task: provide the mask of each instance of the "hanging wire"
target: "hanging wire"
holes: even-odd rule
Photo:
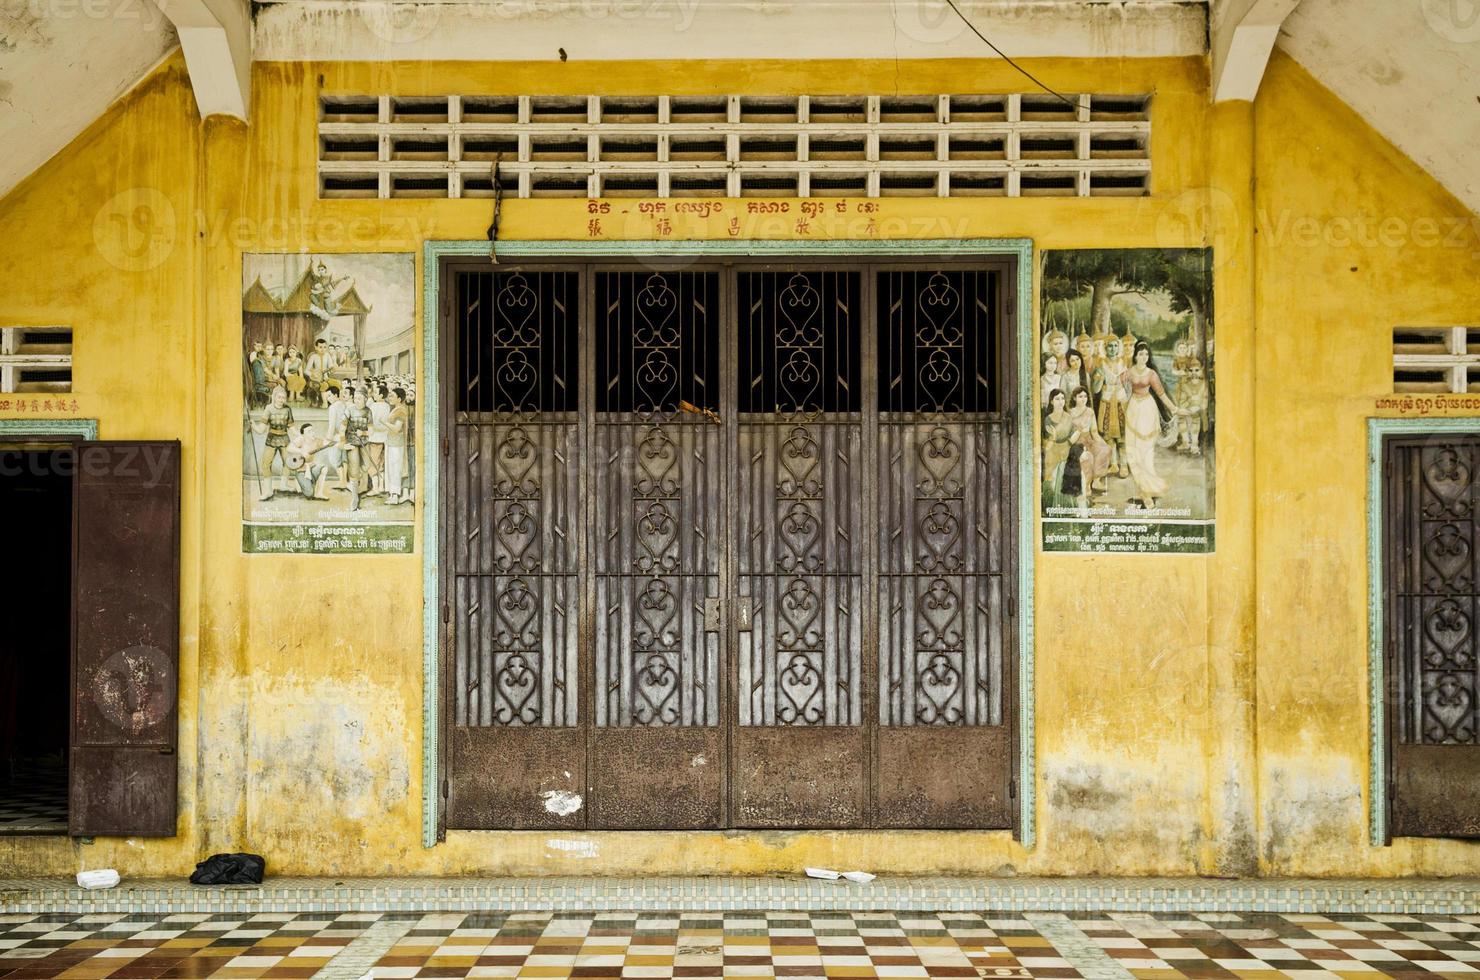
[[[502,194],[503,190],[499,172],[499,167],[503,154],[497,153],[491,167],[491,180],[493,196],[493,211],[491,223],[487,230],[487,235],[489,242],[489,251],[491,264],[498,265],[497,246],[499,228],[501,220]]]
[[[969,20],[960,8],[955,0],[944,0],[960,19],[974,34],[1009,65],[1031,81],[1046,93],[1073,107],[1078,108],[1078,103],[1055,90],[1044,83],[1020,65],[999,48]]]

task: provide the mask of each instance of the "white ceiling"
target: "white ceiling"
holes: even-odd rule
[[[982,56],[984,45],[942,0],[426,0],[272,0],[257,3],[255,51],[259,60],[541,59],[602,60],[669,58],[926,58]],[[1002,48],[1017,56],[1146,56],[1156,54],[1197,54],[1206,50],[1207,10],[1198,0],[957,0],[964,12]]]
[[[117,98],[144,77],[177,44],[174,29],[150,0],[104,0],[72,3],[0,2],[0,147],[0,195],[5,193],[57,152],[99,116]]]
[[[1285,24],[1279,45],[1387,138],[1440,181],[1473,212],[1480,215],[1480,0],[1303,0]]]
[[[932,58],[981,55],[984,46],[940,0],[270,0],[254,3],[256,59],[530,59],[566,57],[576,60],[625,58],[812,57]],[[1480,0],[1303,0],[1283,29],[1280,45],[1384,135],[1435,176],[1475,213],[1480,209]],[[0,3],[0,195],[64,146],[176,45],[175,32],[151,0],[90,0],[72,3]],[[958,0],[974,23],[1013,56],[1141,56],[1198,54],[1206,51],[1208,12],[1205,0]]]

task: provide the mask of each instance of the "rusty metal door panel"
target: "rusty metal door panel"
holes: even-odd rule
[[[1014,535],[1014,456],[1003,380],[1011,377],[1001,283],[982,270],[886,270],[877,277],[881,412],[878,419],[878,644],[877,825],[895,827],[1011,827],[1010,787],[1013,743],[1009,719]]]
[[[76,450],[74,538],[73,706],[71,732],[69,831],[75,836],[174,836],[177,828],[177,684],[178,680],[180,449],[178,442],[81,443]]]
[[[598,271],[592,272],[596,412],[593,422],[592,522],[590,530],[594,580],[592,782],[603,787],[591,823],[593,827],[723,826],[723,756],[724,638],[714,610],[722,595],[726,532],[723,427],[720,420],[720,282],[715,272]],[[696,766],[697,756],[715,763]]]
[[[804,268],[739,272],[737,278],[738,417],[736,426],[735,595],[731,626],[737,639],[738,727],[735,732],[734,816],[738,825],[762,827],[861,826],[866,817],[868,790],[868,733],[864,721],[864,479],[861,351],[866,348],[861,271]]]
[[[577,728],[454,726],[447,746],[451,785],[446,804],[448,827],[464,829],[582,829],[586,828],[585,732]]]
[[[442,453],[448,464],[444,583],[447,825],[458,827],[663,829],[1012,826],[1015,467],[1011,406],[1014,381],[1009,265],[847,268],[738,262],[723,271],[692,266],[680,273],[625,267],[457,266],[456,310],[446,310],[453,433]]]
[[[592,767],[589,820],[591,827],[609,829],[694,829],[717,828],[725,825],[725,777],[727,742],[722,727],[677,727],[649,728],[608,728],[599,732],[600,764]],[[674,792],[674,773],[683,773],[681,792]]]
[[[875,826],[886,828],[978,829],[1010,827],[1013,820],[1012,799],[1009,793],[1013,769],[1012,739],[1006,727],[958,727],[921,726],[880,728],[878,739],[880,775]]]
[[[1386,606],[1391,833],[1399,836],[1480,837],[1480,644],[1476,635],[1480,604],[1480,513],[1480,437],[1448,435],[1388,440],[1384,445]]]
[[[579,544],[584,508],[580,476],[581,438],[577,370],[580,304],[578,275],[569,271],[491,270],[486,267],[454,273],[453,300],[460,332],[447,348],[449,389],[443,400],[451,431],[444,453],[447,523],[443,529],[444,622],[449,625],[444,662],[447,824],[466,829],[584,827],[586,744],[580,725],[580,637],[582,609]]]
[[[856,729],[820,726],[814,727],[737,727],[732,733],[735,760],[732,781],[734,826],[746,828],[854,828],[866,826],[868,802],[867,742]]]
[[[1470,746],[1400,744],[1394,748],[1395,776],[1394,797],[1391,815],[1391,831],[1394,836],[1412,836],[1480,838],[1480,753]]]

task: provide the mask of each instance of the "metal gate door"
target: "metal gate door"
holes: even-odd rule
[[[594,616],[593,717],[589,818],[598,827],[712,827],[723,825],[724,733],[720,709],[724,691],[722,641],[716,608],[724,587],[723,457],[720,427],[712,423],[720,403],[719,275],[715,272],[656,273],[597,269],[594,273],[595,413],[592,447]]]
[[[738,348],[736,541],[737,725],[733,732],[733,823],[744,826],[853,827],[865,823],[868,801],[868,745],[862,717],[866,683],[862,673],[864,521],[860,353],[863,347],[862,272],[809,270],[741,271],[736,276],[736,319]]]
[[[1012,827],[1014,474],[1009,265],[993,267],[771,267],[755,264],[666,272],[620,267],[447,270],[454,286],[447,314],[448,371],[460,387],[443,394],[453,426],[444,548],[450,629],[446,660],[448,826],[473,828]]]
[[[1480,437],[1461,434],[1386,438],[1384,442],[1384,563],[1389,787],[1392,836],[1480,837],[1480,647],[1475,628],[1480,609]]]

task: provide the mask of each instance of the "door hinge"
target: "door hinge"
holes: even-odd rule
[[[450,623],[450,603],[444,602],[442,609],[442,621],[444,625]]]
[[[448,437],[444,436],[441,441],[442,455],[444,458],[450,455],[450,441]]]
[[[1009,783],[1009,798],[1015,800],[1017,797],[1017,782],[1015,778],[1010,778]]]
[[[1006,425],[1009,436],[1016,436],[1016,412],[1009,410],[1006,414]]]
[[[441,795],[444,800],[449,797],[449,780],[445,777],[441,783]]]
[[[1008,596],[1007,601],[1007,610],[1009,618],[1015,619],[1017,615],[1017,602],[1015,597]]]

